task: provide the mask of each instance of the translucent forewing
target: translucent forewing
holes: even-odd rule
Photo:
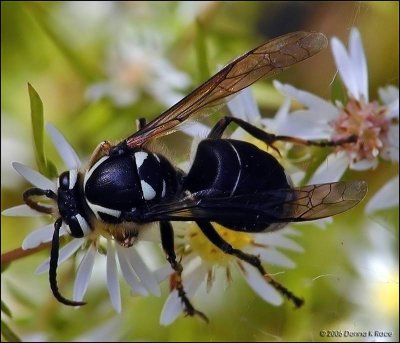
[[[183,122],[190,118],[197,118],[211,114],[217,105],[223,103],[225,98],[230,96],[249,86],[260,79],[269,76],[275,75],[290,66],[306,59],[317,53],[327,45],[327,39],[322,33],[312,32],[293,32],[273,39],[237,58],[183,99],[149,123],[139,131],[127,138],[124,142],[132,148],[146,144],[150,139],[173,132]]]
[[[153,220],[165,220],[180,221],[206,219],[210,221],[241,220],[245,218],[249,221],[255,221],[260,224],[268,225],[274,223],[298,222],[314,220],[332,216],[344,212],[359,203],[364,197],[367,191],[367,185],[365,181],[348,181],[305,186],[296,188],[279,189],[249,194],[242,194],[233,196],[220,194],[215,194],[215,190],[206,190],[192,194],[185,198],[169,203],[158,204],[151,207],[146,215]]]

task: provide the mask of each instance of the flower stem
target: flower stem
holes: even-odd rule
[[[1,261],[2,269],[8,264],[12,262],[27,256],[29,256],[39,251],[46,249],[51,246],[51,242],[47,242],[49,243],[43,243],[41,244],[37,247],[30,249],[23,250],[22,248],[18,248],[5,253],[1,254]]]

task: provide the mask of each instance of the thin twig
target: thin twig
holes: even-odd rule
[[[43,243],[38,246],[38,247],[30,249],[23,250],[22,248],[18,248],[5,253],[1,254],[1,265],[4,266],[4,265],[12,262],[27,256],[29,256],[37,252],[48,248],[51,246],[51,242],[47,242],[49,243]]]

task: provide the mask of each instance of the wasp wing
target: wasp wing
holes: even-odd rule
[[[196,118],[211,114],[217,105],[223,103],[225,98],[236,93],[252,84],[263,77],[272,76],[290,66],[313,56],[327,45],[327,39],[322,33],[312,32],[294,32],[279,37],[269,41],[239,57],[224,68],[176,104],[146,125],[139,131],[127,138],[124,142],[131,148],[144,145],[151,139],[159,136],[168,134],[176,130],[177,126],[189,118]]]
[[[233,196],[229,196],[218,194],[213,191],[201,191],[175,202],[161,204],[150,207],[145,220],[152,221],[168,220],[173,221],[188,221],[205,220],[226,223],[245,222],[254,223],[258,226],[267,226],[273,223],[298,222],[314,220],[332,216],[343,212],[353,207],[363,199],[367,191],[367,183],[363,181],[352,181],[348,182],[340,182],[312,185],[290,189],[281,189],[251,194],[245,194]],[[214,196],[209,193],[214,192]]]

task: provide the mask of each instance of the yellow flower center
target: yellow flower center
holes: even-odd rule
[[[201,257],[203,261],[207,262],[212,266],[216,265],[227,266],[234,258],[233,256],[226,254],[211,242],[201,231],[197,226],[192,224],[187,231],[187,239],[193,251],[197,255]],[[220,236],[233,247],[238,249],[242,249],[248,245],[252,244],[253,240],[250,234],[242,232],[227,229],[220,225],[215,223],[212,224]]]

